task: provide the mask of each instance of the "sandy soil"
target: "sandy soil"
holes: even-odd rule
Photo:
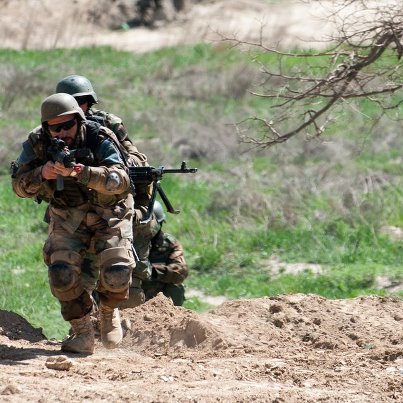
[[[200,314],[174,306],[161,295],[140,307],[122,312],[125,336],[119,349],[105,350],[99,342],[93,356],[61,355],[60,341],[47,339],[22,318],[12,312],[0,311],[0,402],[114,402],[127,401],[152,402],[371,402],[403,402],[403,300],[370,297],[347,300],[329,300],[315,296],[295,295],[249,300],[226,301],[208,313]],[[303,5],[285,7],[283,1],[243,0],[202,1],[196,2],[185,12],[155,29],[139,28],[122,31],[111,31],[106,28],[111,22],[118,23],[132,16],[117,5],[122,1],[82,0],[0,0],[0,46],[18,49],[109,45],[129,51],[144,52],[171,45],[218,40],[221,34],[247,40],[258,40],[263,22],[264,36],[268,43],[306,44],[314,32],[326,35],[330,26],[313,16],[318,11]]]
[[[294,295],[248,300],[227,301],[208,313],[198,314],[174,305],[160,293],[156,298],[137,308],[123,311],[122,316],[125,332],[121,346],[114,350],[105,350],[98,341],[95,353],[91,356],[61,355],[59,341],[45,339],[40,330],[32,328],[25,320],[12,312],[0,311],[0,401],[9,402],[128,401],[153,402],[391,402],[403,402],[403,300],[369,297],[347,300],[332,300],[310,295]]]

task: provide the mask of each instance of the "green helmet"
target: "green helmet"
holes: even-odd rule
[[[161,222],[166,221],[166,216],[164,212],[161,204],[157,201],[154,202],[153,211],[154,212],[157,222],[159,223],[163,223]]]
[[[65,93],[58,93],[52,95],[48,97],[42,102],[41,109],[41,122],[43,123],[60,116],[71,114],[78,114],[83,121],[85,118],[84,113],[73,96]]]
[[[93,102],[96,103],[98,102],[97,96],[90,81],[86,77],[77,75],[71,75],[64,78],[57,83],[56,89],[56,93],[67,93],[75,97],[88,96],[92,97]]]

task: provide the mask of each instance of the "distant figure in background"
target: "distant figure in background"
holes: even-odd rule
[[[169,3],[172,3],[171,9],[173,13],[183,11],[186,6],[187,0],[136,0],[136,6],[139,18],[141,24],[147,26],[152,26],[158,20],[169,20],[168,13]]]
[[[147,300],[151,299],[161,292],[167,297],[172,299],[175,306],[182,306],[185,299],[185,289],[182,283],[188,275],[188,268],[184,256],[182,245],[170,234],[162,231],[162,225],[166,220],[166,216],[160,203],[157,200],[154,204],[154,214],[156,219],[154,233],[151,243],[151,248],[149,258],[152,269],[151,280],[143,281],[142,286]]]

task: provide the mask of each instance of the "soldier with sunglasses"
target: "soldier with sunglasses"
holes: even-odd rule
[[[41,104],[41,126],[30,133],[28,140],[24,142],[20,156],[11,166],[13,191],[21,198],[36,198],[45,194],[49,205],[49,224],[48,237],[44,249],[44,259],[47,266],[51,292],[60,301],[62,317],[71,324],[72,334],[62,342],[61,351],[90,354],[94,352],[94,331],[90,316],[93,309],[93,301],[90,290],[86,289],[82,279],[83,260],[89,252],[96,256],[95,263],[100,273],[97,289],[100,300],[99,313],[101,339],[105,348],[114,348],[121,342],[123,335],[117,306],[127,299],[132,272],[136,265],[132,249],[132,223],[134,212],[133,196],[130,189],[130,180],[120,154],[111,139],[109,129],[95,122],[87,121],[82,110],[72,95],[60,93],[47,97]],[[67,166],[59,161],[55,162],[49,159],[48,151],[54,138],[64,143],[61,153],[76,153],[77,157],[73,164]],[[63,177],[63,189],[57,189],[57,177]]]

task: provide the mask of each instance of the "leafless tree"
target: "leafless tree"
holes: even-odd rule
[[[262,36],[260,42],[252,43],[231,39],[235,45],[255,46],[262,51],[278,55],[276,66],[261,64],[264,80],[255,95],[268,99],[268,111],[266,117],[250,117],[237,125],[242,141],[260,147],[269,147],[275,144],[284,142],[292,137],[300,134],[311,137],[320,136],[334,119],[334,112],[337,107],[350,105],[358,99],[364,99],[376,107],[378,118],[386,114],[392,118],[398,118],[396,111],[401,110],[403,96],[400,92],[403,86],[403,75],[401,61],[403,50],[403,4],[402,0],[380,1],[358,0],[333,0],[332,5],[332,12],[329,16],[336,25],[338,34],[330,38],[326,51],[289,53],[265,45]],[[259,135],[248,136],[251,126],[259,129]],[[360,108],[358,102],[354,107]]]

